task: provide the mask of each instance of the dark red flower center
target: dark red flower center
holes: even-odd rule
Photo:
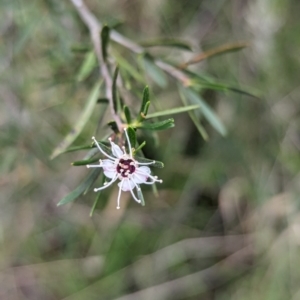
[[[117,167],[117,171],[122,177],[127,178],[129,175],[134,173],[136,169],[134,161],[131,159],[120,159],[118,164]]]

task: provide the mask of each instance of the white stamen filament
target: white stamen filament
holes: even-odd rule
[[[124,128],[124,130],[126,137],[129,149],[131,159],[133,157],[132,153],[132,149],[130,141],[128,136],[127,129],[128,128]]]
[[[116,175],[110,182],[104,183],[104,184],[103,186],[99,188],[95,188],[94,191],[96,192],[103,189],[107,188],[109,186],[117,180],[118,176]]]
[[[121,192],[124,180],[125,179],[121,180],[121,184],[120,184],[118,196],[117,201],[117,207],[115,208],[120,209],[120,200]]]
[[[153,161],[148,163],[143,163],[136,161],[138,165],[149,165],[157,163],[155,162],[157,161]]]
[[[102,167],[102,165],[100,164],[98,165],[86,165],[87,168],[98,167]]]
[[[130,190],[130,191],[132,195],[132,196],[136,202],[141,203],[141,200],[138,199],[134,193],[133,190]]]
[[[99,144],[95,138],[96,137],[92,137],[92,138],[95,143],[97,147],[100,151],[100,152],[106,156],[107,157],[113,160],[114,162],[116,159],[116,158],[109,155],[101,148]]]
[[[148,178],[152,179],[152,181],[144,182],[142,183],[147,184],[154,184],[152,183],[157,182],[162,183],[163,181],[158,179],[157,176],[153,176],[148,173],[144,172],[143,170],[137,169],[136,172],[137,173]]]

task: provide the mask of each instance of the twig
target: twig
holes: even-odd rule
[[[99,53],[102,59],[99,34],[101,30],[102,26],[101,22],[97,20],[95,16],[89,10],[82,0],[69,0],[73,3],[85,24],[87,25],[90,30],[91,35],[95,48]],[[160,68],[173,77],[181,82],[185,86],[190,85],[190,80],[189,76],[182,71],[175,67],[163,61],[158,59],[154,59],[154,63]],[[110,30],[110,39],[137,54],[145,53],[146,49],[122,35],[114,30]],[[106,74],[104,69],[104,75],[102,69],[102,73],[103,77]],[[99,61],[99,55],[96,53]],[[111,100],[111,97],[107,98]]]
[[[99,66],[99,70],[103,77],[105,82],[106,90],[106,97],[109,101],[109,104],[112,116],[117,125],[120,132],[123,130],[122,122],[118,114],[115,112],[113,103],[112,94],[112,79],[109,72],[107,64],[104,59],[102,53],[101,48],[101,44],[100,33],[102,28],[101,24],[91,12],[82,0],[70,0],[73,4],[81,18],[84,23],[85,23],[89,30],[93,45],[96,56],[98,60]]]
[[[249,46],[250,44],[247,42],[235,42],[237,43],[232,43],[226,44],[216,48],[211,49],[205,52],[198,54],[188,61],[178,66],[180,67],[177,68],[184,69],[187,67],[191,64],[193,64],[198,63],[208,58],[225,53],[226,52],[237,51]]]

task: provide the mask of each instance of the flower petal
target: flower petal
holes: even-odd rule
[[[133,190],[135,187],[135,185],[133,181],[129,179],[125,179],[124,178],[123,183],[121,187],[121,183],[122,182],[118,183],[119,188],[120,186],[122,190],[125,191]]]
[[[124,154],[120,147],[118,145],[111,141],[111,146],[113,155],[118,158],[122,157]]]
[[[112,170],[104,170],[104,172],[103,172],[106,177],[109,178],[114,178],[117,173],[115,170],[110,171]]]
[[[142,167],[138,167],[136,170],[136,172],[138,172],[140,174],[146,175],[150,175],[151,171],[149,167],[145,166],[140,166]]]
[[[108,159],[103,159],[105,160],[101,160],[101,166],[102,166],[104,170],[112,169],[116,169],[116,167],[113,161]]]
[[[132,180],[137,184],[139,184],[147,182],[148,176],[148,175],[143,173],[143,174],[135,172],[132,176]]]
[[[101,165],[103,169],[105,176],[109,178],[114,178],[117,173],[116,168],[116,166],[112,160],[106,159],[105,160],[101,160]]]

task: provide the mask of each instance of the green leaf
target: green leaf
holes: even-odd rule
[[[62,152],[61,153],[61,154],[65,153],[78,151],[83,150],[91,149],[92,147],[92,145],[85,145],[81,146],[76,146],[68,148]]]
[[[128,106],[125,105],[123,108],[124,114],[128,125],[129,124],[131,123],[131,114],[129,109]]]
[[[188,65],[198,63],[206,59],[219,55],[230,52],[238,51],[244,48],[249,46],[249,43],[243,42],[234,42],[236,43],[231,43],[219,46],[219,47],[208,50],[199,54],[198,54],[188,61],[180,66],[182,68],[186,68]]]
[[[145,140],[144,142],[139,145],[134,151],[134,155],[143,148],[146,144]]]
[[[134,148],[136,144],[137,139],[136,138],[136,134],[135,130],[131,127],[129,127],[131,126],[127,127],[127,131],[131,146],[132,147]]]
[[[90,159],[77,161],[70,163],[74,166],[80,166],[85,165],[96,162],[99,162],[99,158],[92,158]]]
[[[167,115],[176,114],[189,111],[192,110],[197,109],[201,106],[197,105],[190,105],[188,106],[180,107],[169,109],[170,110],[161,111],[150,114],[147,115],[146,119],[163,116]]]
[[[190,117],[200,134],[206,142],[209,138],[208,135],[204,127],[203,127],[193,111],[188,111],[188,113]],[[179,91],[180,97],[184,105],[187,105],[187,101],[185,95],[184,96],[182,92],[179,88]]]
[[[77,82],[78,81],[82,81],[86,79],[92,72],[95,67],[97,66],[97,62],[96,57],[93,51],[89,51],[91,52],[86,53],[83,61],[81,65],[78,73],[76,77]]]
[[[143,64],[146,74],[150,76],[150,77],[156,84],[162,88],[165,88],[167,85],[167,77],[163,71],[157,66],[156,65],[153,60],[149,55],[145,55],[142,59],[143,60]]]
[[[144,122],[137,125],[136,128],[138,128],[150,130],[162,130],[174,127],[175,126],[174,121],[175,120],[171,118],[163,121],[152,123]]]
[[[200,109],[202,114],[213,127],[223,136],[225,136],[227,132],[225,127],[221,121],[218,117],[214,112],[206,103],[195,91],[181,87],[181,90],[184,95],[188,98],[190,102],[200,105]]]
[[[143,115],[141,116],[146,117],[147,115],[150,104],[150,101],[148,101],[145,106],[143,113]]]
[[[61,200],[57,205],[58,206],[66,204],[73,201],[81,195],[86,189],[90,187],[95,180],[96,180],[99,175],[101,171],[100,167],[99,169],[97,168],[98,169],[94,169],[82,183],[73,191],[63,198]]]
[[[149,87],[147,86],[146,86],[143,91],[143,97],[141,106],[140,111],[140,113],[144,112],[147,101],[148,103],[150,99]]]
[[[85,125],[89,120],[92,114],[95,105],[99,95],[99,89],[102,83],[102,80],[101,82],[97,82],[94,86],[90,94],[85,107],[80,117],[79,117],[77,122],[71,131],[63,140],[54,150],[50,158],[52,159],[56,157],[65,151],[73,142],[78,136],[81,132]]]
[[[146,47],[153,47],[157,46],[168,47],[172,47],[185,50],[192,51],[192,50],[191,46],[187,43],[183,41],[179,40],[165,38],[163,39],[159,39],[143,41],[139,43],[141,46]]]
[[[120,67],[126,70],[134,79],[143,84],[145,84],[145,81],[142,75],[133,67],[131,63],[130,63],[116,52],[115,50],[113,53],[113,54],[116,60]]]
[[[109,36],[110,30],[108,26],[106,25],[104,25],[101,32],[101,41],[102,51],[102,55],[105,62],[107,58],[107,50],[109,42]]]
[[[99,98],[97,101],[98,104],[109,104],[109,100],[106,98]]]
[[[137,156],[133,157],[136,158],[134,159],[141,163],[149,163],[154,161],[149,159],[142,157]],[[154,167],[161,168],[165,167],[164,166],[164,164],[163,163],[159,161],[155,161],[156,162],[148,166]]]
[[[78,52],[82,53],[81,52],[85,53],[90,51],[91,49],[91,47],[86,45],[75,45],[71,46],[71,51],[74,52]]]
[[[101,190],[97,192],[97,195],[93,205],[90,212],[90,217],[92,217],[95,210],[100,199],[102,192],[102,190]],[[101,179],[102,185],[103,185],[105,181],[105,176],[102,176],[102,181]]]
[[[117,125],[115,121],[111,121],[106,124],[112,129],[110,130],[113,130],[117,135],[119,132],[119,130]]]
[[[186,69],[183,71],[191,77],[191,85],[193,86],[197,86],[201,88],[215,90],[227,92],[229,91],[238,93],[242,94],[259,99],[261,98],[260,92],[252,88],[241,87],[235,86],[231,84],[225,83],[210,76],[203,74],[199,75]]]
[[[144,119],[147,114],[147,113],[150,103],[149,99],[150,99],[149,87],[147,86],[146,86],[143,91],[143,97],[139,114],[138,121],[140,121],[144,120]]]
[[[118,73],[119,69],[118,66],[117,66],[114,73],[113,78],[112,90],[112,94],[113,104],[115,112],[118,112],[120,107],[120,103],[118,95],[117,86],[117,81]]]
[[[145,206],[145,203],[143,194],[141,188],[140,187],[137,189],[138,199],[141,200],[141,205],[144,206]]]

